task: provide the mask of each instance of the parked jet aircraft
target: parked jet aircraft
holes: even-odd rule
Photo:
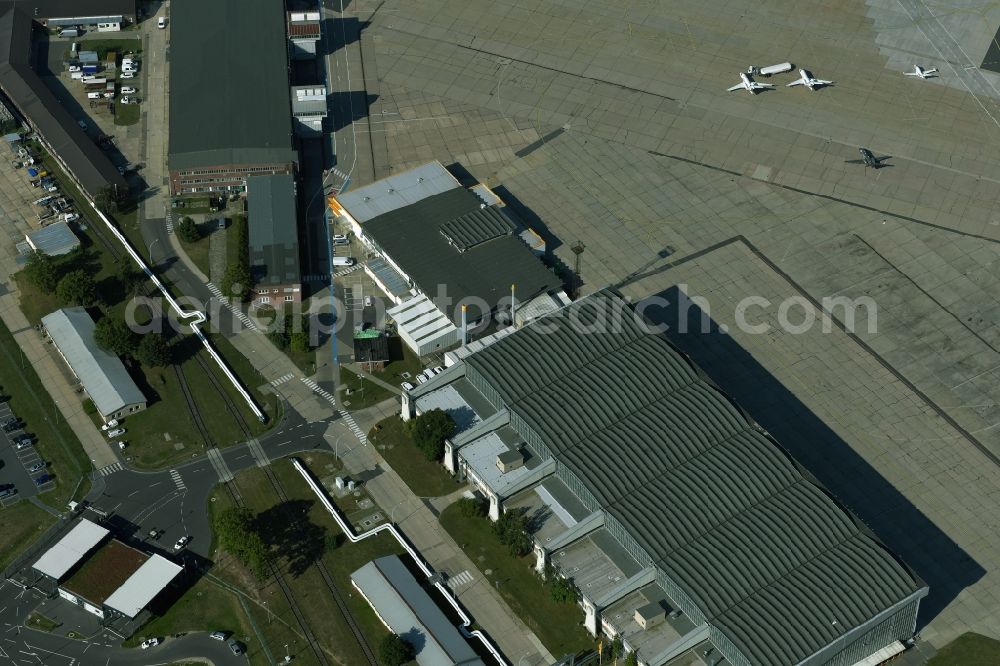
[[[871,167],[876,169],[892,165],[884,164],[885,160],[890,159],[890,156],[877,157],[867,148],[858,148],[862,158],[861,160],[848,160],[844,163],[857,164],[863,164],[867,167]]]
[[[814,78],[808,70],[800,69],[799,72],[801,78],[787,84],[786,87],[790,87],[800,85],[805,85],[811,90],[815,90],[819,87],[831,85],[835,83],[834,81],[822,80]]]
[[[933,78],[932,74],[933,75],[939,71],[935,68],[925,70],[924,68],[918,65],[914,65],[914,72],[904,72],[904,75],[908,76],[912,76],[919,77],[923,79]]]
[[[730,92],[743,89],[748,91],[751,94],[755,94],[761,90],[772,89],[776,86],[768,84],[763,84],[753,81],[751,77],[746,73],[740,73],[741,83],[726,89]]]

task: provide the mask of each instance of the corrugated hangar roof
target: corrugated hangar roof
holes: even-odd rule
[[[88,394],[102,415],[109,415],[131,404],[145,403],[146,399],[134,382],[119,358],[99,347],[94,339],[95,322],[82,306],[58,310],[42,318],[42,323],[54,343],[80,380]]]
[[[58,581],[83,558],[87,553],[101,542],[110,531],[83,518],[76,525],[53,546],[46,551],[33,565],[34,569]]]
[[[493,310],[510,295],[510,284],[516,284],[518,300],[526,301],[536,296],[560,288],[561,282],[516,236],[504,235],[477,244],[462,252],[454,248],[440,229],[448,223],[480,210],[480,198],[462,187],[424,198],[410,205],[393,210],[362,224],[363,230],[409,277],[422,292],[437,300],[441,289],[454,306],[446,314],[454,322],[460,322],[461,312],[457,305],[466,298],[471,304],[469,316],[472,322],[484,314],[478,311],[476,298]]]
[[[781,666],[797,663],[924,587],[923,583],[851,514],[663,337],[648,333],[631,309],[616,294],[605,290],[542,319],[545,328],[531,324],[467,359],[471,380],[476,372],[498,391],[500,399],[541,437],[559,463],[575,474],[607,513],[616,517],[658,568],[674,581],[712,624],[755,664]]]
[[[435,161],[417,167],[336,196],[336,201],[360,224],[384,214],[412,204],[428,197],[461,187],[460,183],[440,163]]]

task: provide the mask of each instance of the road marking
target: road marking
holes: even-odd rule
[[[185,491],[186,487],[180,474],[177,470],[170,470],[169,472],[172,479],[178,491]]]
[[[281,377],[270,382],[272,386],[277,386],[286,382],[294,378],[294,373],[289,373]]]
[[[466,570],[465,570],[448,579],[446,585],[453,590],[454,590],[473,581],[474,577]]]
[[[98,470],[99,474],[102,476],[107,476],[123,469],[123,465],[121,462],[117,462],[110,465],[104,467]]]
[[[231,300],[224,296],[220,288],[211,282],[205,283],[212,294],[237,318],[249,329],[256,331],[259,330],[252,320],[241,310],[232,304]]]
[[[212,466],[215,470],[221,482],[230,482],[234,477],[218,448],[213,447],[207,451],[208,459]]]

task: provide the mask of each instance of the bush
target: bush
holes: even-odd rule
[[[201,231],[198,226],[191,217],[184,217],[178,225],[176,229],[178,235],[183,241],[191,243],[199,241],[202,237]]]
[[[233,230],[237,246],[235,260],[229,262],[220,287],[225,296],[234,296],[244,301],[248,301],[252,294],[252,278],[249,265],[249,233],[246,218],[241,216],[233,219]]]
[[[395,634],[389,634],[382,639],[379,646],[379,661],[382,666],[399,666],[413,660],[416,656],[414,647],[412,644]]]
[[[444,441],[454,433],[456,426],[454,419],[441,409],[434,409],[420,415],[412,422],[411,431],[416,446],[424,455],[427,460],[433,461],[442,459],[444,452]]]
[[[92,415],[97,414],[97,410],[96,406],[93,401],[89,397],[83,401],[82,408],[85,414]]]
[[[579,594],[575,585],[568,579],[557,576],[550,578],[550,593],[553,600],[560,603],[577,603]]]
[[[172,358],[171,350],[163,336],[159,333],[151,332],[144,335],[139,342],[135,354],[135,358],[142,364],[151,367],[163,367],[171,364]]]
[[[486,516],[487,512],[485,502],[476,498],[463,497],[456,502],[459,511],[464,517],[471,518],[476,517],[481,518]]]

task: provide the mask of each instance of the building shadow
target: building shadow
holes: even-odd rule
[[[667,326],[666,337],[697,364],[719,386],[843,504],[849,508],[898,556],[926,582],[930,589],[929,596],[921,602],[918,630],[932,620],[965,589],[982,578],[986,572],[980,565],[818,417],[730,336],[720,331],[717,324],[674,286],[654,296],[665,299],[669,307],[648,307],[644,314],[652,323]]]
[[[369,25],[369,21],[362,21],[355,17],[347,17],[343,18],[330,18],[324,19],[321,29],[326,38],[319,41],[317,45],[317,57],[324,57],[356,42],[360,39],[361,32]]]
[[[328,119],[331,132],[336,132],[358,121],[368,117],[370,108],[378,98],[378,95],[366,93],[363,89],[356,91],[332,92],[327,95],[328,107],[331,115]]]

